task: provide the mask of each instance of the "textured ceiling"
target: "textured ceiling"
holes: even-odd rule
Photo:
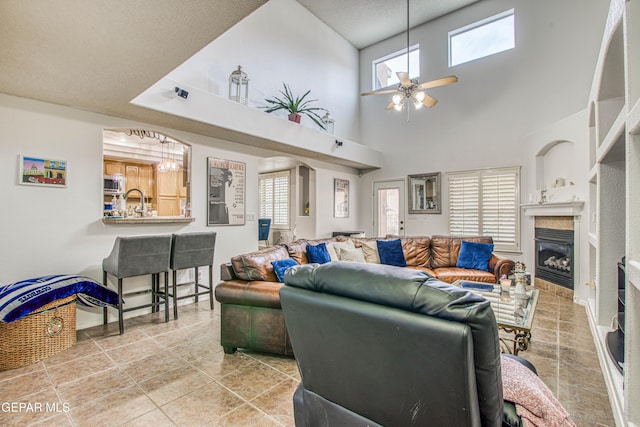
[[[407,0],[296,0],[329,26],[359,49],[363,48],[400,33],[406,31]],[[479,0],[413,0],[409,2],[410,12],[410,28],[418,25],[432,20],[466,6]]]
[[[263,141],[255,141],[245,135],[240,135],[218,127],[132,105],[129,102],[268,0],[128,0],[122,3],[111,0],[0,0],[0,93],[62,105],[253,145],[270,146]],[[406,24],[406,3],[402,0],[297,0],[356,46],[364,46],[404,31]],[[413,26],[476,0],[414,0],[411,11]]]
[[[131,100],[264,3],[267,0],[162,0],[128,0],[124,2],[109,0],[0,0],[0,92],[7,94],[183,129],[201,133],[204,125],[131,105]]]

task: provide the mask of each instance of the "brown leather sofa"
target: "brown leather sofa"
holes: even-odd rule
[[[303,239],[278,245],[254,252],[233,257],[230,263],[221,264],[221,282],[216,286],[215,293],[216,300],[221,304],[221,343],[226,353],[233,353],[238,347],[255,351],[286,355],[293,355],[280,304],[279,291],[283,284],[277,281],[271,262],[292,257],[299,264],[307,264],[306,246],[324,242],[345,241],[350,238],[343,236],[338,236],[333,238],[310,240]],[[421,236],[400,238],[404,255],[408,268],[424,271],[430,275],[450,284],[459,279],[496,283],[502,274],[508,274],[514,267],[513,261],[492,255],[487,271],[457,268],[456,264],[462,240],[474,242],[492,243],[492,237],[478,236],[461,237],[455,236]],[[363,242],[385,239],[390,240],[394,237],[386,238],[351,238],[356,248],[362,246]]]

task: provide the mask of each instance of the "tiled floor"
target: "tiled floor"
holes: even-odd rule
[[[0,426],[24,425],[73,426],[123,425],[130,426],[293,426],[292,394],[300,379],[294,359],[267,355],[241,352],[225,356],[219,344],[219,310],[210,311],[207,304],[181,306],[179,320],[164,324],[162,315],[145,315],[125,321],[125,335],[117,335],[117,324],[78,331],[79,342],[71,348],[35,365],[0,373]],[[614,426],[609,403],[590,334],[584,308],[544,292],[540,297],[530,349],[520,354],[533,362],[544,380],[572,415],[578,426]],[[20,402],[32,405],[19,411],[11,409],[7,404]],[[39,402],[43,410],[36,410]]]

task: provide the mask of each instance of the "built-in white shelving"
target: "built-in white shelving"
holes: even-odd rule
[[[603,372],[610,394],[614,417],[618,426],[640,426],[640,406],[631,403],[640,401],[640,353],[631,351],[632,343],[640,343],[640,219],[637,214],[640,209],[640,0],[611,0],[609,14],[596,69],[589,102],[590,116],[588,127],[590,141],[588,214],[590,223],[588,235],[589,251],[589,277],[593,277],[596,285],[595,298],[588,301],[587,310]],[[612,319],[618,315],[618,310],[624,311],[624,359],[622,374],[607,349],[607,333],[612,330]],[[618,303],[617,263],[625,257],[624,302],[621,309]]]
[[[640,100],[638,100],[631,110],[627,116],[627,120],[626,125],[629,133],[635,135],[640,134]]]

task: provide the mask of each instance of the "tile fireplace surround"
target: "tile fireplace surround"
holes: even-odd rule
[[[569,230],[574,231],[574,218],[569,216],[536,216],[534,219],[534,227],[555,230]],[[535,277],[535,286],[539,288],[544,289],[558,296],[569,299],[573,299],[573,289],[569,289],[541,278]],[[578,264],[575,261],[573,267],[575,271]],[[574,261],[578,259],[574,253]],[[574,275],[574,288],[576,279]]]
[[[570,202],[557,203],[527,204],[521,205],[525,216],[533,217],[534,221],[534,228],[544,228],[558,230],[573,230],[574,234],[572,267],[574,272],[573,285],[575,290],[576,284],[580,283],[580,268],[579,264],[580,258],[580,219],[584,206],[584,201],[572,201]],[[552,283],[552,282],[535,277],[535,286],[560,297],[575,300],[574,290]]]

